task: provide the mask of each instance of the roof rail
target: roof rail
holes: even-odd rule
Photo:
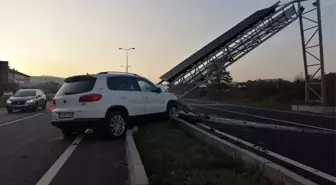
[[[138,74],[125,72],[111,71],[106,71],[97,73],[98,75],[101,74],[127,74],[139,76]]]

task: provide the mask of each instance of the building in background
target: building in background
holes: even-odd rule
[[[3,92],[7,90],[8,78],[8,71],[9,67],[8,66],[8,62],[6,61],[0,61],[0,96],[2,96]]]
[[[20,85],[29,84],[30,80],[30,76],[29,76],[18,71],[14,69],[10,69],[9,67],[8,72],[8,82],[16,83]]]
[[[10,84],[17,84],[18,88],[19,87],[23,85],[29,84],[30,80],[30,76],[20,72],[14,69],[10,69],[9,64],[8,66],[8,61],[0,61],[0,97],[3,93],[4,92],[9,90],[12,91],[12,89],[10,88],[14,86]]]

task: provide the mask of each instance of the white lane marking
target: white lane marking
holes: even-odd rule
[[[43,113],[39,113],[41,114],[37,114],[30,116],[26,117],[11,121],[6,123],[0,124],[0,127],[14,123],[24,120],[39,116],[45,114]]]
[[[259,147],[255,147],[255,145],[251,143],[228,134],[216,129],[214,129],[214,132],[218,132],[217,133],[227,137],[235,141],[237,141],[241,143],[257,150],[266,154],[290,164],[299,168],[307,171],[323,178],[331,181],[336,183],[336,177],[333,176],[318,170],[311,167],[298,162],[281,155],[280,155],[269,150],[264,150],[263,148]],[[197,124],[200,126],[207,129],[208,129],[212,128],[203,124]]]
[[[56,161],[48,170],[43,176],[36,184],[37,185],[49,185],[58,172],[65,163],[67,160],[75,150],[83,138],[84,138],[85,134],[80,134],[82,135],[77,136],[75,140],[72,143],[64,152]],[[88,128],[85,132],[86,133],[88,132]]]
[[[297,114],[309,116],[322,117],[327,118],[336,119],[336,117],[335,116],[331,116],[321,115],[305,113],[299,112],[289,111],[273,109],[261,108],[253,107],[249,106],[239,105],[230,104],[214,102],[198,100],[189,99],[185,99],[185,101],[191,101],[203,103],[213,106],[222,106],[220,105],[226,106],[239,107],[252,109],[261,110],[272,111],[276,112],[280,112],[292,114]]]
[[[217,110],[225,112],[228,112],[242,115],[254,117],[270,120],[275,121],[281,122],[289,124],[302,126],[310,128],[318,129],[332,132],[336,132],[336,130],[320,127],[309,125],[299,123],[288,121],[275,119],[267,117],[260,116],[249,114],[233,111],[220,109],[218,108],[209,107],[200,105],[194,105],[192,106],[196,106],[210,109]]]

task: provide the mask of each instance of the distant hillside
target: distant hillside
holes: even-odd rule
[[[64,83],[64,78],[57,77],[51,76],[31,76],[29,86],[41,84],[42,83],[49,82],[53,81],[57,83],[62,84]]]

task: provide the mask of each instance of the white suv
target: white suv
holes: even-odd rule
[[[53,100],[52,120],[50,124],[62,130],[65,137],[71,136],[77,130],[84,130],[91,127],[94,130],[102,131],[111,136],[118,137],[122,137],[131,121],[133,117],[161,114],[171,118],[177,115],[177,99],[175,95],[167,92],[162,92],[162,90],[147,79],[135,74],[114,72],[103,72],[96,75],[83,75],[66,78],[64,83],[55,96]]]

